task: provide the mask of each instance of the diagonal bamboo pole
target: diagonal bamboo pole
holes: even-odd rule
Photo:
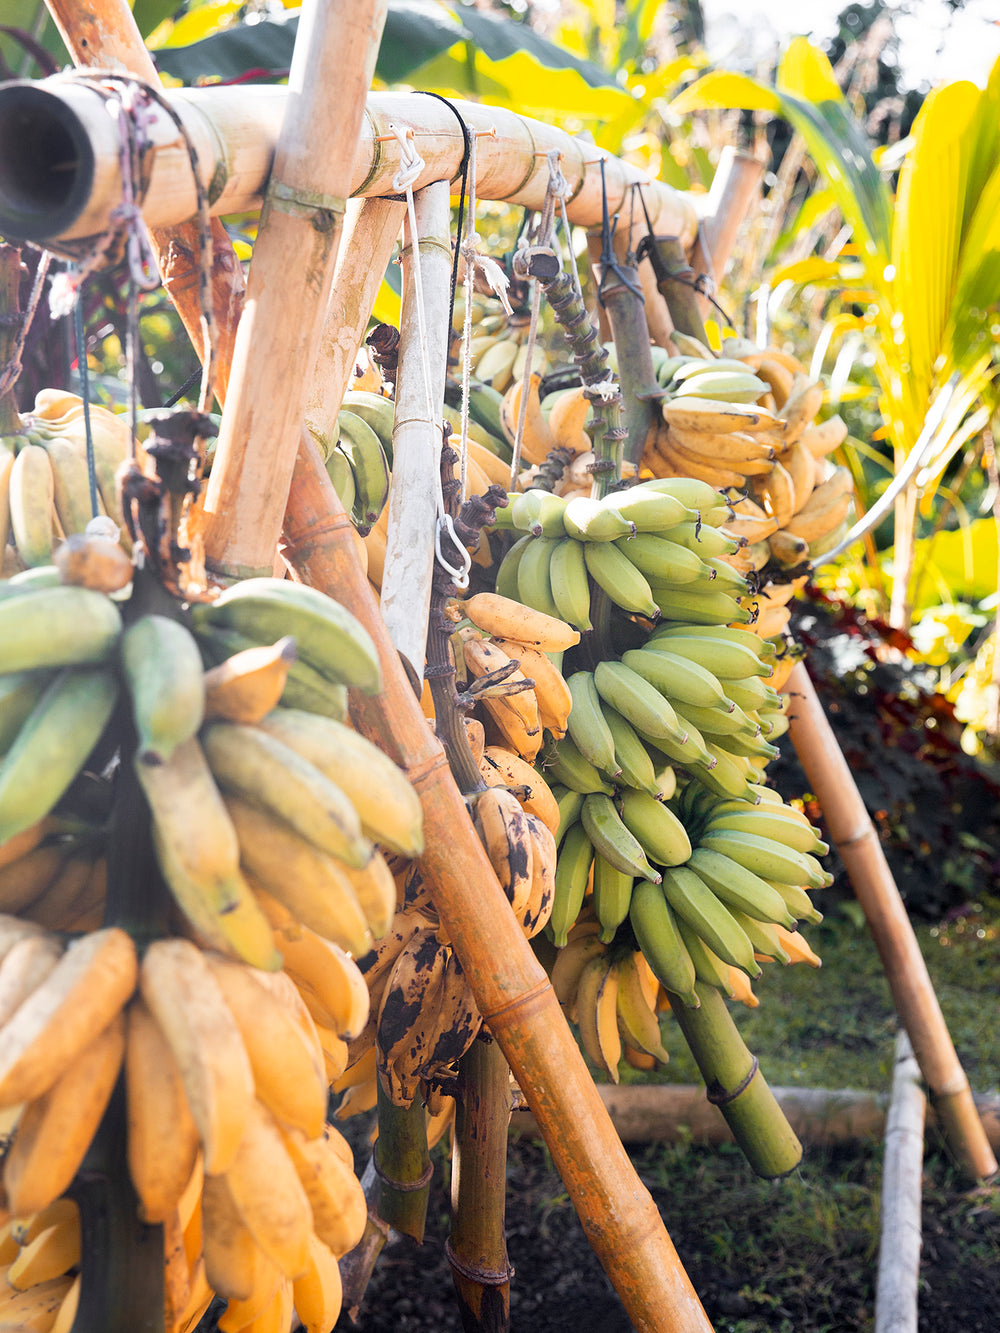
[[[587,1234],[637,1330],[708,1333],[710,1326],[652,1200],[639,1179],[609,1119],[546,976],[514,920],[450,771],[442,746],[428,726],[380,616],[375,596],[354,554],[351,526],[312,442],[298,453],[293,484],[294,506],[286,515],[285,554],[301,579],[337,596],[361,620],[377,644],[385,685],[379,698],[353,697],[352,714],[356,725],[409,773],[422,799],[427,849],[420,864],[432,887],[436,906],[470,980],[480,1011],[497,1039],[531,1107]]]
[[[204,531],[206,558],[209,566],[232,577],[271,572],[296,453],[308,387],[328,300],[363,112],[386,12],[386,0],[367,0],[348,6],[313,2],[303,7],[289,79],[289,96],[250,270],[246,306],[237,331],[229,404],[224,414],[205,496]]]
[[[883,964],[897,1010],[930,1093],[942,1134],[954,1155],[975,1178],[992,1177],[998,1169],[964,1071],[956,1053],[911,924],[870,817],[803,662],[796,665],[783,688],[790,695],[789,734],[808,781],[823,812],[831,838],[845,866]]]

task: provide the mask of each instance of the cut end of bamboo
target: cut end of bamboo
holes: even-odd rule
[[[78,116],[65,100],[28,82],[14,82],[0,87],[0,141],[6,146],[0,158],[0,198],[3,202],[0,226],[2,234],[37,242],[68,230],[83,211],[94,183],[95,159],[91,140]]]

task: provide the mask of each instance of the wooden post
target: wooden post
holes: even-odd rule
[[[922,1170],[923,1165],[925,1098],[920,1084],[919,1071],[906,1032],[899,1032],[896,1043],[892,1093],[886,1128],[880,1215],[880,1240],[875,1309],[875,1333],[916,1333],[918,1325],[918,1286],[921,1244]]]
[[[698,236],[691,252],[691,263],[697,275],[703,273],[716,284],[720,281],[726,263],[744,219],[753,203],[758,199],[760,182],[765,164],[760,160],[726,145],[722,150],[709,193],[698,209],[701,218]],[[711,303],[702,295],[699,299],[705,315]]]
[[[805,666],[800,662],[794,667],[783,689],[791,697],[789,734],[808,781],[823,812],[831,838],[845,866],[881,958],[899,1017],[910,1039],[919,1066],[929,1090],[944,1139],[963,1166],[976,1178],[990,1178],[997,1170],[997,1163],[977,1112],[967,1078],[957,1056],[904,905],[856,783],[823,710]]]
[[[439,498],[443,411],[450,324],[450,286],[452,263],[450,232],[450,192],[447,180],[424,187],[413,200],[417,236],[406,226],[403,250],[403,291],[393,444],[393,481],[390,491],[385,563],[381,594],[381,612],[391,639],[412,670],[415,681],[423,680]],[[417,292],[414,246],[418,251],[422,292]]]
[[[235,577],[271,573],[299,440],[302,417],[328,299],[365,104],[386,12],[386,0],[361,0],[349,6],[313,3],[303,7],[289,79],[290,94],[263,210],[248,283],[247,304],[237,332],[229,405],[224,413],[212,469],[206,489],[203,528],[207,563],[214,571]]]

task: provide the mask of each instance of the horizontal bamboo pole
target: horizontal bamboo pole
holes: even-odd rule
[[[897,1010],[930,1093],[945,1140],[958,1160],[978,1179],[994,1176],[998,1166],[978,1115],[967,1078],[956,1053],[910,921],[875,830],[848,765],[822,707],[804,664],[799,662],[789,676],[783,691],[790,696],[789,735],[809,784],[824,815],[830,838],[842,859],[881,959]]]
[[[103,234],[121,197],[117,133],[97,92],[56,77],[31,83],[0,83],[0,235],[33,240],[57,251],[67,242]],[[289,98],[286,86],[173,89],[165,95],[192,142],[214,215],[251,211],[261,207]],[[572,191],[567,207],[569,220],[584,227],[599,224],[602,211],[600,149],[561,130],[500,107],[457,101],[453,104],[477,136],[477,198],[539,208],[544,200],[549,175],[545,152],[556,148],[561,154],[561,169]],[[360,142],[345,194],[387,198],[399,193],[393,183],[402,155],[393,127],[414,129],[414,145],[425,165],[413,188],[442,179],[457,183],[465,142],[453,111],[435,98],[382,91],[368,94]],[[196,212],[196,196],[187,151],[169,115],[151,106],[143,131],[154,149],[142,210],[149,227],[171,227],[190,220]],[[604,155],[609,207],[614,211],[624,205],[633,182],[640,182],[655,230],[680,237],[686,248],[694,243],[698,223],[691,198],[647,177],[640,169],[610,155]],[[341,90],[338,107],[352,106]]]
[[[359,618],[377,643],[385,685],[379,697],[352,696],[354,725],[408,771],[422,799],[426,849],[420,865],[432,887],[435,905],[465,969],[481,1012],[500,1045],[534,1113],[586,1233],[637,1329],[657,1333],[709,1333],[709,1324],[648,1191],[643,1186],[613,1128],[543,969],[517,926],[448,767],[444,750],[428,725],[385,628],[373,592],[355,554],[351,526],[313,444],[307,439],[298,454],[284,536],[286,557],[300,579],[333,594]]]
[[[920,1085],[920,1074],[906,1032],[900,1032],[896,1042],[892,1094],[886,1129],[880,1215],[880,1240],[875,1307],[875,1333],[916,1333],[918,1322],[918,1290],[921,1244],[922,1173],[926,1098]]]

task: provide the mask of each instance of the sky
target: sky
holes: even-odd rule
[[[889,7],[895,10],[903,86],[924,90],[938,82],[966,78],[982,84],[1000,52],[1000,4],[995,0],[968,0],[964,9],[953,16],[944,0],[892,0]],[[701,0],[709,53],[718,63],[742,64],[748,56],[764,56],[787,37],[808,32],[820,41],[834,34],[836,17],[846,6],[847,0],[747,0],[742,6],[731,0]],[[749,33],[752,47],[746,46]]]

